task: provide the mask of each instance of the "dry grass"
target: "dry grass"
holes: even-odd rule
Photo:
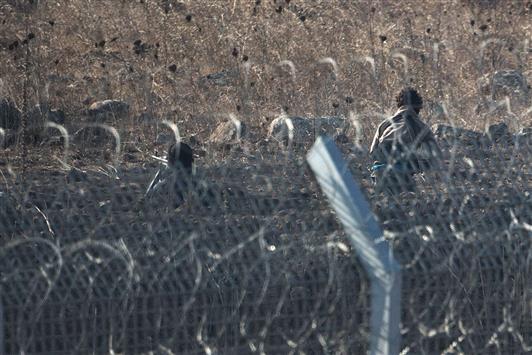
[[[0,96],[10,96],[22,110],[42,101],[67,112],[69,133],[83,123],[88,101],[112,98],[125,100],[133,107],[130,117],[113,123],[120,133],[124,142],[135,142],[148,155],[153,153],[158,121],[166,118],[176,123],[184,137],[196,136],[203,142],[212,131],[215,124],[233,113],[261,137],[265,135],[265,125],[284,110],[292,115],[313,116],[358,114],[365,136],[369,137],[381,115],[393,109],[393,94],[406,84],[421,88],[427,103],[426,119],[432,122],[451,120],[461,126],[484,130],[485,123],[509,119],[500,114],[480,114],[477,106],[487,102],[488,96],[482,89],[482,79],[501,69],[518,69],[531,79],[530,18],[532,4],[524,1],[359,1],[355,3],[348,1],[170,1],[26,1],[10,0],[0,5],[2,31],[0,37]],[[532,124],[530,113],[525,113],[531,103],[512,99],[515,126]],[[152,124],[142,125],[137,118],[144,112],[156,118]],[[4,154],[15,167],[20,148]],[[218,80],[210,79],[206,75],[224,72],[224,77]],[[438,104],[446,107],[448,115],[438,115]],[[49,155],[34,149],[28,150],[36,156]],[[293,76],[289,64],[290,60],[296,70]]]
[[[130,103],[131,116],[110,122],[120,133],[122,151],[114,158],[112,142],[92,148],[74,144],[65,158],[62,146],[20,144],[0,152],[0,181],[10,193],[3,195],[0,226],[7,227],[3,244],[20,237],[56,240],[64,250],[81,240],[125,243],[133,252],[132,260],[140,264],[152,245],[169,241],[152,260],[158,271],[161,259],[193,232],[199,236],[197,247],[223,251],[265,227],[264,240],[282,250],[284,243],[298,252],[284,255],[274,266],[282,268],[292,262],[302,270],[316,257],[307,250],[328,254],[330,243],[344,238],[336,220],[300,155],[279,150],[275,144],[264,144],[268,123],[283,111],[298,116],[355,115],[362,129],[361,144],[367,144],[378,121],[394,109],[393,96],[404,84],[420,88],[427,104],[422,117],[430,122],[448,122],[483,131],[488,123],[507,120],[512,130],[532,125],[531,101],[510,96],[511,111],[484,109],[491,99],[485,83],[492,74],[501,69],[519,70],[531,81],[531,2],[522,1],[319,1],[267,1],[87,0],[27,1],[7,0],[0,3],[0,96],[9,97],[24,111],[40,101],[67,112],[66,128],[73,134],[87,119],[85,112],[90,101],[112,98]],[[404,325],[409,325],[403,343],[414,353],[433,353],[454,345],[467,354],[486,350],[500,324],[512,325],[511,335],[525,334],[530,327],[526,276],[529,269],[530,183],[530,144],[519,146],[510,138],[496,142],[440,142],[451,166],[443,175],[418,181],[420,188],[413,196],[390,197],[373,193],[367,169],[369,158],[350,143],[340,145],[357,179],[361,183],[404,271]],[[206,207],[198,191],[176,210],[165,207],[166,200],[142,204],[143,191],[158,164],[149,155],[161,155],[166,144],[156,142],[163,118],[175,123],[188,142],[195,135],[195,150],[206,150],[199,169],[208,186],[221,191]],[[219,151],[203,146],[216,124],[231,113],[248,125],[251,132],[239,149]],[[69,181],[70,175],[56,171],[61,165],[53,156],[87,170],[87,181]],[[340,326],[348,340],[361,325],[348,312],[323,318],[335,321],[349,314],[349,324]],[[120,180],[110,176],[97,165],[115,158],[120,162]],[[161,284],[175,278],[174,271],[153,276],[148,266],[142,280]],[[444,317],[438,336],[427,336],[420,323],[430,325]],[[204,304],[218,305],[197,297],[198,315],[211,316]],[[255,248],[242,248],[242,255],[228,254],[227,260],[236,264]],[[472,321],[485,324],[462,336],[462,325]],[[9,176],[32,164],[22,183]],[[526,347],[503,343],[501,353]],[[4,258],[7,271],[18,258]],[[79,258],[79,271],[91,262]],[[154,117],[151,121],[138,119],[143,114]],[[120,281],[124,274],[111,270]],[[492,306],[502,311],[493,316]],[[344,276],[362,275],[362,270]]]

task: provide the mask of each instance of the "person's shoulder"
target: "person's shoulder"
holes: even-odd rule
[[[404,107],[400,107],[389,119],[391,121],[395,122],[407,119],[409,117],[413,114],[415,115],[415,112]]]
[[[391,115],[387,116],[383,119],[379,125],[379,126],[388,125],[401,118],[402,111],[400,110],[398,111],[397,111]]]
[[[411,116],[411,118],[415,123],[418,127],[429,128],[426,122],[424,122],[421,118],[419,114],[415,114]]]
[[[398,116],[399,116],[403,119],[411,124],[414,123],[417,125],[426,125],[420,117],[419,113],[411,109],[404,109],[406,110],[402,110],[398,111]]]

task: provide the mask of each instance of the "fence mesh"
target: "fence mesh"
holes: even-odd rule
[[[364,353],[368,346],[370,306],[368,280],[304,161],[304,146],[285,150],[272,143],[253,153],[236,148],[205,164],[198,163],[192,179],[179,179],[184,201],[177,207],[172,189],[146,200],[143,193],[157,167],[153,163],[144,168],[118,169],[103,165],[99,169],[31,172],[14,180],[7,177],[1,197],[1,290],[5,352],[41,354],[86,353],[288,353]],[[341,146],[356,177],[368,193],[368,198],[403,269],[402,312],[402,352],[420,354],[449,353],[478,354],[528,353],[532,348],[532,320],[531,249],[530,142],[521,136],[507,136],[505,142],[483,135],[474,145],[454,131],[438,135],[447,163],[443,171],[417,176],[417,191],[393,195],[378,191],[370,184],[367,155],[351,144]]]
[[[366,196],[402,269],[401,354],[532,354],[532,141],[530,87],[529,5],[508,3],[512,8],[491,13],[486,22],[464,11],[465,4],[421,2],[286,2],[284,6],[264,2],[162,1],[80,1],[9,1],[0,4],[5,32],[0,39],[0,331],[0,353],[11,354],[241,354],[364,354],[370,346],[371,284],[345,234],[305,162],[305,154],[318,134],[333,135]],[[415,175],[416,190],[392,195],[370,182],[368,143],[379,121],[387,115],[394,92],[407,84],[419,87],[426,101],[420,118],[430,122],[446,163],[439,170]],[[179,195],[171,184],[150,198],[143,195],[161,163],[149,157],[172,142],[180,132],[197,153],[195,175],[176,180]],[[220,129],[220,136],[211,136],[220,120],[241,124],[242,131]],[[101,100],[116,98],[114,110],[99,111]],[[505,6],[506,2],[481,2],[479,7]]]
[[[324,201],[320,201],[305,165],[287,162],[285,155],[267,157],[252,166],[242,158],[230,157],[223,164],[197,168],[194,186],[182,184],[186,201],[175,209],[173,196],[165,194],[144,200],[142,196],[151,176],[131,171],[121,171],[118,178],[90,172],[35,176],[3,196],[1,265],[6,353],[149,353],[245,353],[254,351],[269,353],[305,352],[360,353],[366,351],[368,328],[368,282]]]
[[[419,191],[406,198],[374,200],[374,207],[380,217],[397,258],[403,268],[402,301],[402,313],[403,353],[422,354],[448,353],[467,354],[524,354],[532,351],[532,284],[528,275],[531,270],[532,200],[530,195],[531,179],[530,143],[506,140],[495,142],[484,137],[470,147],[465,140],[453,136],[450,142],[444,139],[440,141],[447,151],[454,150],[454,156],[444,171],[425,175],[423,180],[418,182]]]

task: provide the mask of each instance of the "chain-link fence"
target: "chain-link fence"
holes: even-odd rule
[[[176,208],[172,188],[156,197],[143,198],[150,175],[134,171],[120,171],[116,177],[94,172],[73,171],[69,173],[32,176],[2,194],[2,292],[4,343],[6,353],[187,353],[286,353],[291,351],[360,353],[365,351],[368,319],[368,284],[326,205],[318,196],[311,178],[300,160],[288,160],[284,155],[267,155],[251,162],[252,157],[229,157],[221,164],[197,167],[196,176],[179,186],[185,201]]]
[[[15,179],[5,176],[1,197],[1,284],[3,348],[4,353],[58,354],[83,353],[364,353],[369,348],[370,284],[352,249],[297,146],[288,151],[272,142],[253,151],[236,147],[215,160],[197,164],[194,174],[155,197],[144,198],[145,189],[157,167],[121,169],[110,166],[89,170],[29,172]],[[446,157],[445,171],[417,176],[417,191],[393,195],[377,192],[370,184],[367,154],[350,144],[341,145],[349,166],[366,193],[402,268],[401,353],[523,354],[532,351],[531,231],[532,227],[530,136],[508,134],[497,138],[479,134],[477,143],[470,143],[458,128],[437,135]],[[180,192],[182,202],[176,206],[176,189]]]
[[[440,133],[440,142],[448,158],[443,171],[427,174],[417,181],[418,190],[405,198],[373,198],[375,212],[379,215],[395,255],[403,270],[402,297],[402,353],[420,354],[525,354],[532,351],[532,283],[528,276],[532,267],[532,248],[531,145],[530,136],[526,142],[522,136],[506,134],[500,137],[477,134],[477,139],[472,141],[455,129],[447,136]]]
[[[0,36],[0,170],[0,354],[278,354],[360,354],[372,352],[373,281],[304,157],[319,135],[332,135],[379,223],[390,252],[401,268],[400,354],[532,354],[532,151],[529,24],[530,6],[507,2],[420,2],[336,1],[281,2],[165,1],[8,1],[0,4],[5,33]],[[425,100],[421,118],[429,123],[442,150],[444,164],[434,171],[414,175],[410,191],[390,194],[385,186],[372,184],[368,146],[377,124],[388,115],[394,93],[408,84],[418,88]],[[160,152],[180,135],[195,151],[196,165],[192,175],[171,173],[153,195],[145,191],[161,165]]]

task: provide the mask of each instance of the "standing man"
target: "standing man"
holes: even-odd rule
[[[178,142],[171,145],[168,150],[167,159],[167,164],[160,168],[149,184],[145,194],[145,198],[150,199],[159,199],[161,202],[169,199],[174,207],[178,207],[184,199],[186,190],[191,186],[192,175],[194,159],[192,150],[190,146],[182,142]]]
[[[429,127],[419,119],[419,114],[424,102],[415,89],[408,87],[402,90],[396,97],[398,111],[391,117],[386,119],[379,125],[370,149],[370,155],[375,162],[371,168],[373,180],[378,188],[386,190],[392,193],[399,193],[403,191],[415,191],[414,174],[437,167],[441,159],[441,152],[435,139]]]

